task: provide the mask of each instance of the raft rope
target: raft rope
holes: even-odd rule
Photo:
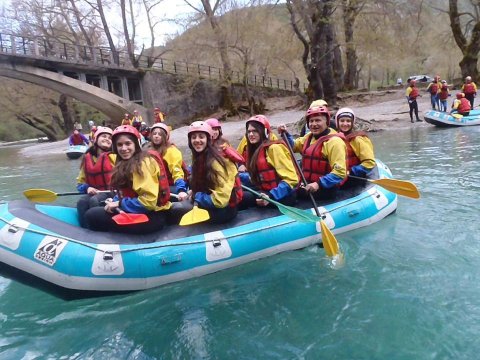
[[[236,237],[258,232],[258,229],[254,229],[240,233],[234,234],[218,239],[201,240],[177,243],[161,244],[123,249],[116,250],[102,249],[96,246],[65,236],[60,235],[45,231],[26,228],[15,224],[0,216],[0,220],[11,227],[18,230],[23,230],[29,232],[46,236],[50,236],[69,241],[74,243],[96,251],[102,251],[112,253],[127,253],[129,252],[156,249],[168,247],[192,245],[201,244],[211,242],[213,243],[217,241],[226,240]],[[363,197],[343,205],[338,206],[321,214],[323,219],[325,214],[335,211],[363,200],[372,196],[376,196],[378,192]],[[261,228],[267,230],[295,222],[297,221],[292,219],[278,224],[266,226]],[[133,245],[135,244],[125,244],[125,246]],[[111,245],[109,244],[96,244],[99,245]]]

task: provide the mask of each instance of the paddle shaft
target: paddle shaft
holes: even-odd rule
[[[292,162],[293,162],[298,174],[300,175],[303,185],[305,186],[308,184],[305,177],[298,164],[295,158],[293,150],[286,136],[285,132],[283,132],[281,136],[286,144],[292,158]],[[319,211],[315,200],[312,193],[308,192],[309,196],[314,208],[316,215],[321,219],[321,215]]]

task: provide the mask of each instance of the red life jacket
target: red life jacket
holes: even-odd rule
[[[266,151],[270,144],[264,143],[260,145],[259,153],[256,164],[257,171],[260,179],[260,184],[256,184],[264,191],[268,191],[276,188],[281,180],[274,168],[267,161],[266,155]],[[271,142],[274,143],[279,143],[277,142]]]
[[[432,82],[429,89],[430,93],[433,95],[437,94],[439,87],[438,83],[436,82]]]
[[[170,201],[170,189],[166,175],[166,172],[163,163],[162,159],[158,153],[152,150],[148,150],[148,154],[155,159],[160,169],[160,174],[158,179],[159,181],[159,188],[157,202],[157,206],[162,206],[166,204]],[[128,197],[133,198],[138,197],[138,194],[131,188],[124,188],[120,189],[121,197]]]
[[[468,84],[464,84],[463,89],[463,93],[464,91],[465,95],[472,95],[476,93],[475,88],[473,84],[474,83],[466,83]]]
[[[243,198],[243,190],[241,186],[241,182],[238,173],[236,174],[234,186],[231,196],[229,200],[229,207],[234,207],[238,205],[241,201]]]
[[[320,137],[313,145],[310,145],[313,135],[310,133],[307,140],[304,145],[302,151],[302,170],[305,177],[308,183],[314,182],[318,182],[321,177],[331,172],[331,167],[327,159],[323,157],[322,153],[323,143],[328,140],[334,137],[342,137],[337,134],[331,134]]]
[[[84,140],[80,134],[72,134],[71,137],[71,141],[73,144],[74,145],[82,145],[84,144]]]
[[[94,162],[93,157],[90,153],[86,153],[84,159],[84,171],[86,179],[86,183],[100,190],[108,190],[110,187],[110,182],[113,170],[113,166],[109,158],[109,152],[104,152],[98,157],[96,162]]]
[[[173,186],[174,184],[173,178],[168,166],[168,164],[164,158],[162,156],[161,158],[163,163],[164,169],[165,169],[169,185]],[[181,166],[184,173],[184,176],[183,178],[187,183],[190,175],[190,173],[187,166],[183,160]],[[150,150],[149,153],[150,151],[154,151],[158,154],[159,153],[154,150]],[[172,144],[171,146],[176,146]]]
[[[415,100],[418,97],[419,93],[418,89],[415,87],[410,88],[412,89],[409,95],[409,97],[411,100]]]
[[[347,135],[345,135],[345,141],[347,148],[347,159],[346,163],[347,167],[347,171],[350,171],[352,167],[360,164],[361,162],[357,155],[355,153],[350,143],[350,141],[354,139],[359,136],[363,136],[368,137],[366,133],[362,131],[357,131],[359,132],[353,132]]]
[[[471,109],[471,105],[469,101],[465,98],[461,98],[460,101],[460,103],[457,109],[458,113],[465,113],[470,111]]]
[[[445,84],[441,87],[439,95],[440,100],[445,100],[447,99],[449,94],[448,91],[448,85]]]

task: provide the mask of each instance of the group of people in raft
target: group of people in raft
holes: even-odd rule
[[[143,234],[158,231],[168,224],[178,223],[182,216],[193,209],[194,204],[208,211],[212,223],[222,223],[233,219],[239,210],[256,206],[260,207],[271,206],[269,199],[288,205],[294,205],[297,197],[309,197],[311,193],[316,199],[333,198],[337,190],[351,182],[347,174],[364,177],[376,166],[372,144],[366,133],[354,131],[355,115],[351,108],[338,109],[335,118],[337,131],[330,127],[331,115],[323,99],[312,103],[305,116],[310,133],[294,140],[283,125],[277,127],[284,140],[280,140],[272,131],[269,121],[264,115],[256,115],[246,120],[245,135],[236,150],[223,138],[221,123],[216,119],[193,122],[188,129],[188,145],[192,154],[191,169],[186,166],[180,151],[170,140],[170,127],[162,122],[154,123],[150,130],[150,141],[141,147],[139,130],[130,125],[121,125],[113,130],[107,127],[98,127],[94,135],[93,143],[83,158],[77,180],[78,191],[85,194],[77,203],[80,225],[91,230]],[[111,218],[120,212],[148,215],[148,222],[120,226]],[[301,168],[307,184],[302,186],[300,173],[290,149],[302,155]],[[261,193],[260,197],[242,189],[242,184]]]

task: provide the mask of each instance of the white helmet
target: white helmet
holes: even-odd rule
[[[355,120],[355,114],[353,110],[350,108],[346,107],[344,108],[340,108],[336,113],[335,117],[337,129],[339,129],[339,119],[342,117],[348,117],[352,119],[352,128]]]

